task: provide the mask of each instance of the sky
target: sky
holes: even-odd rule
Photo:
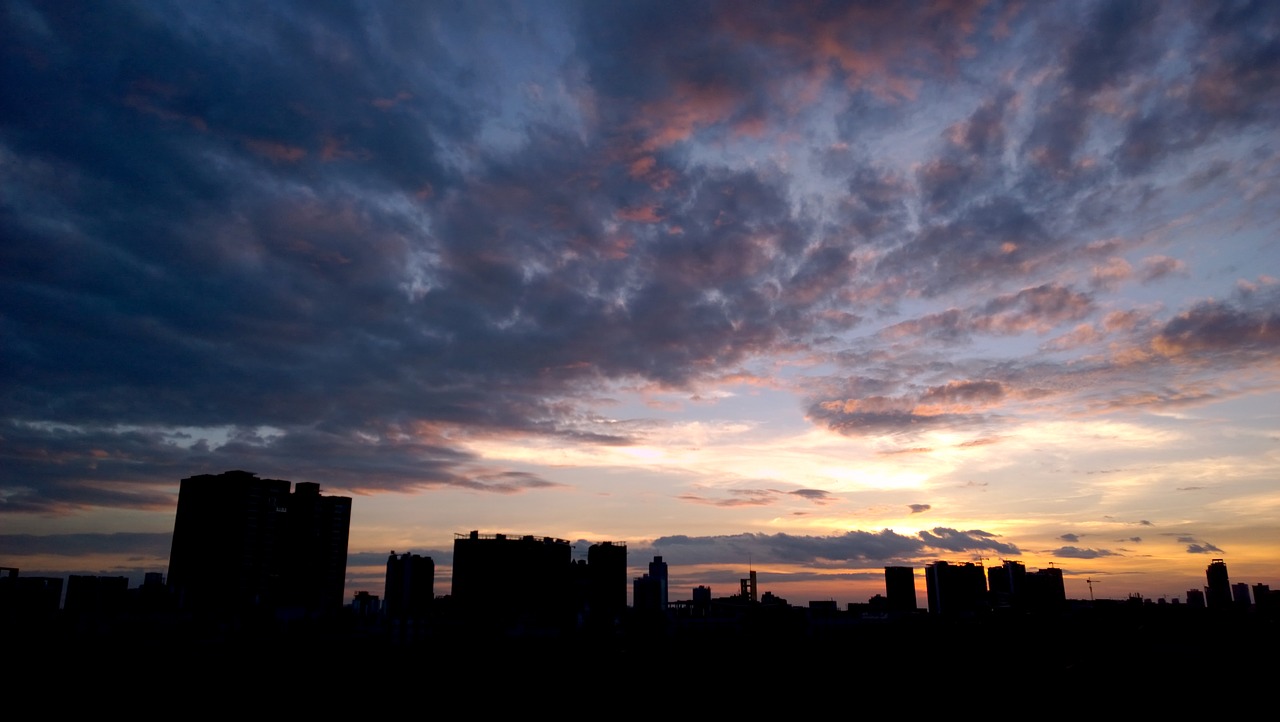
[[[0,548],[0,564],[30,575],[166,573],[180,478],[237,469],[353,497],[346,592],[381,594],[387,556],[414,552],[436,561],[436,594],[448,593],[453,537],[473,531],[568,539],[581,559],[592,542],[626,543],[632,579],[658,555],[669,565],[671,600],[690,599],[696,585],[728,597],[755,570],[760,588],[793,603],[862,603],[884,592],[884,566],[915,566],[919,605],[925,606],[923,567],[935,561],[1061,569],[1068,597],[1185,600],[1213,558],[1226,561],[1232,583],[1280,584],[1280,3],[1159,1],[919,2],[397,2],[7,1],[0,8]]]

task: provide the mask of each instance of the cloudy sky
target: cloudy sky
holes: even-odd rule
[[[165,573],[180,478],[238,468],[354,497],[347,590],[379,593],[389,552],[427,554],[437,562],[436,593],[447,593],[453,535],[474,530],[590,542],[626,542],[634,578],[659,554],[670,566],[673,600],[701,585],[728,596],[754,568],[763,590],[792,601],[862,602],[884,590],[883,566],[1010,559],[1063,570],[1069,596],[1177,598],[1203,586],[1210,559],[1225,559],[1233,582],[1280,583],[1280,2],[494,2],[8,2],[0,10],[0,562],[32,575]]]

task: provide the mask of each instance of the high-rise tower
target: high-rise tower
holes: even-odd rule
[[[422,620],[428,616],[434,597],[434,577],[435,567],[433,558],[407,553],[397,556],[393,550],[387,560],[383,601],[387,618],[394,621]]]
[[[1232,595],[1227,568],[1223,559],[1212,559],[1206,570],[1207,585],[1206,590],[1206,601],[1208,609],[1223,611],[1229,609],[1232,605]]]
[[[659,610],[666,610],[669,603],[669,585],[668,566],[661,556],[655,556],[648,566],[649,571],[649,575],[654,581],[656,585],[656,598]]]
[[[886,597],[889,613],[914,613],[917,609],[914,568],[901,566],[885,566]]]
[[[497,630],[531,629],[556,630],[572,624],[575,615],[572,579],[572,546],[567,540],[529,535],[509,537],[505,534],[481,535],[477,530],[466,534],[455,534],[451,591],[451,603],[463,621]]]
[[[168,585],[179,610],[223,616],[250,612],[289,616],[321,616],[339,612],[343,604],[351,503],[350,497],[322,496],[318,484],[300,482],[292,493],[290,481],[260,478],[250,472],[236,470],[217,475],[200,475],[181,479],[168,573]]]
[[[627,548],[625,544],[607,541],[590,545],[588,549],[587,566],[587,607],[590,613],[592,623],[601,626],[611,626],[624,618],[627,606]]]
[[[958,616],[971,616],[990,610],[986,578],[983,567],[972,563],[954,564],[943,561],[937,561],[926,565],[925,572],[929,614],[935,615]]]

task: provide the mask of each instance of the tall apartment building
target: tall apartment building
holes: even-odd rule
[[[1232,594],[1227,567],[1223,559],[1212,559],[1206,570],[1207,585],[1206,590],[1206,603],[1209,609],[1223,611],[1232,607]]]
[[[891,613],[913,613],[917,611],[916,591],[914,569],[906,566],[885,566],[886,600],[887,610]]]
[[[648,572],[633,580],[633,606],[639,613],[664,615],[669,605],[669,589],[668,566],[661,556],[655,556],[648,566]]]
[[[958,616],[970,616],[990,611],[986,577],[983,567],[970,562],[954,564],[943,561],[937,561],[926,565],[925,572],[929,614],[935,615]]]
[[[625,617],[627,588],[627,551],[624,543],[600,542],[589,546],[586,560],[573,561],[573,547],[567,540],[533,536],[483,535],[473,530],[467,534],[455,534],[451,591],[448,608],[455,619],[477,631],[486,630],[510,633],[560,633],[580,625],[607,630]]]
[[[594,625],[609,627],[623,620],[627,609],[627,548],[625,544],[607,541],[590,545],[588,549],[586,606],[590,620]]]
[[[343,605],[351,504],[350,497],[322,496],[318,484],[258,478],[254,473],[236,470],[216,475],[200,475],[181,479],[168,574],[168,586],[178,610],[219,616],[263,613],[281,617],[319,617],[339,612]]]
[[[1231,585],[1233,602],[1236,607],[1247,611],[1252,605],[1252,601],[1250,595],[1250,589],[1248,583],[1236,583]]]
[[[393,550],[387,560],[383,601],[386,617],[391,620],[403,621],[426,619],[434,599],[434,577],[435,567],[433,558],[407,553],[397,556]]]
[[[1065,588],[1060,568],[1050,567],[1028,572],[1022,562],[1003,559],[1001,565],[988,569],[988,593],[992,610],[1024,612],[1054,612],[1064,610],[1066,605]]]
[[[561,629],[573,623],[575,614],[572,560],[572,546],[567,540],[533,536],[481,535],[477,530],[466,534],[455,534],[452,579],[451,603],[455,613],[465,622],[494,629]]]
[[[128,577],[120,576],[68,575],[63,611],[69,616],[80,617],[110,617],[122,614],[126,611],[130,600],[129,594]]]
[[[23,629],[33,622],[44,622],[56,617],[61,610],[64,580],[60,577],[28,576],[20,576],[18,567],[0,567],[0,627],[9,628],[11,624]]]

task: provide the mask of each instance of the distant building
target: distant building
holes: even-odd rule
[[[435,567],[433,558],[407,553],[397,556],[393,550],[387,561],[384,587],[383,608],[387,619],[395,621],[420,620],[428,617],[434,597],[434,579]]]
[[[756,571],[751,569],[748,577],[740,580],[740,597],[744,600],[750,603],[756,603],[760,601],[758,590],[758,580]]]
[[[811,617],[820,618],[833,618],[838,614],[839,610],[836,600],[810,600],[807,605]]]
[[[669,598],[669,583],[668,566],[661,556],[655,556],[648,566],[649,572],[649,576],[653,579],[656,586],[656,599],[659,609],[665,610],[668,604]]]
[[[67,616],[80,619],[92,618],[107,619],[121,616],[127,609],[130,599],[128,577],[122,576],[70,575],[67,580],[66,593],[63,608]]]
[[[890,613],[914,613],[918,610],[914,569],[906,566],[885,566],[885,573],[886,595],[886,611]]]
[[[990,568],[987,572],[987,581],[990,603],[993,609],[1000,610],[1010,610],[1021,609],[1025,600],[1025,580],[1027,575],[1025,565],[1018,561],[1002,560],[1001,565]]]
[[[955,564],[937,560],[926,566],[925,573],[928,602],[928,610],[931,615],[958,616],[974,616],[990,610],[988,598],[986,578],[983,567],[970,562]]]
[[[1212,559],[1206,570],[1207,583],[1206,590],[1206,600],[1209,610],[1226,610],[1232,606],[1232,594],[1227,567],[1223,559]]]
[[[1269,619],[1280,617],[1280,594],[1271,590],[1268,584],[1257,583],[1252,586],[1254,606],[1259,617]]]
[[[466,623],[500,631],[563,630],[575,624],[577,615],[573,579],[572,545],[567,540],[533,536],[481,535],[477,530],[465,535],[455,534],[451,602],[455,613]]]
[[[344,606],[346,561],[351,509],[350,497],[323,496],[317,483],[298,483],[294,490],[290,481],[258,478],[254,473],[236,470],[217,475],[201,475],[181,479],[168,574],[168,585],[178,610],[208,615],[270,615],[278,617],[325,616],[339,612]]]
[[[669,606],[669,596],[668,567],[661,556],[655,556],[648,566],[648,573],[633,580],[633,607],[639,614],[660,615],[665,613]]]
[[[610,627],[622,621],[627,611],[627,548],[625,544],[606,541],[590,545],[588,549],[586,576],[586,595],[585,606],[589,623],[596,626]]]
[[[692,591],[692,611],[694,616],[705,617],[709,612],[712,600],[712,591],[710,587],[703,585],[695,587]]]
[[[153,616],[169,611],[169,596],[163,573],[157,572],[145,572],[143,582],[139,587],[130,590],[133,609],[139,613]]]
[[[632,580],[633,609],[639,614],[656,614],[661,612],[659,601],[658,587],[655,580],[647,572]]]
[[[1029,572],[1020,561],[1003,560],[1001,565],[988,569],[988,593],[992,610],[1019,613],[1045,613],[1066,611],[1065,586],[1060,568],[1050,567]]]
[[[1186,603],[1189,608],[1198,609],[1202,609],[1206,607],[1205,596],[1204,590],[1200,589],[1190,589],[1186,591]]]
[[[1050,566],[1028,574],[1023,578],[1024,607],[1028,612],[1060,612],[1066,610],[1067,604],[1064,580],[1061,569]]]
[[[0,622],[13,628],[22,628],[33,622],[45,623],[56,617],[61,611],[64,579],[57,577],[31,576],[21,576],[17,567],[0,567]]]
[[[354,595],[350,605],[353,615],[364,622],[377,619],[385,609],[378,596],[371,594],[367,591],[357,591]]]
[[[1252,606],[1249,585],[1246,583],[1236,583],[1231,585],[1233,604],[1238,608],[1246,610]]]

